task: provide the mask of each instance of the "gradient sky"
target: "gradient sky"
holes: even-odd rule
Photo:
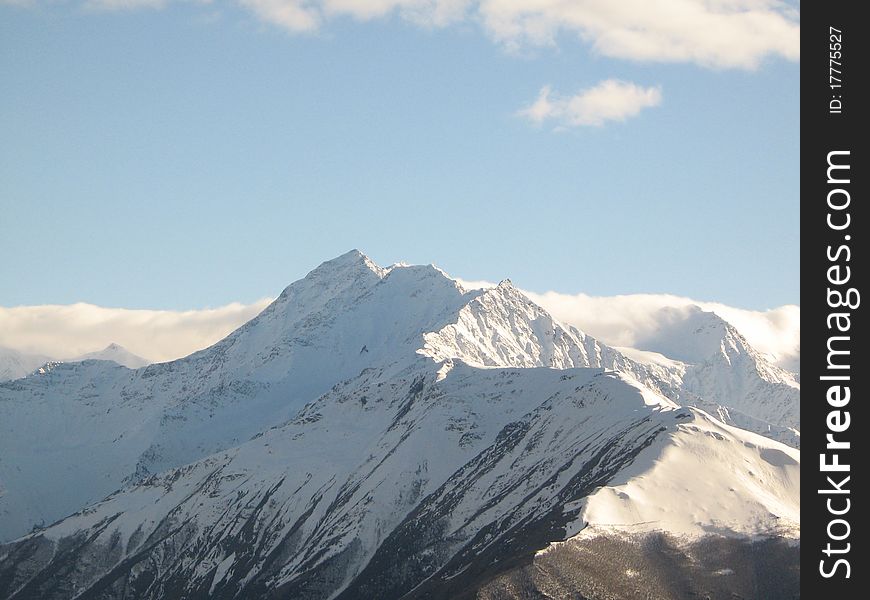
[[[781,52],[766,53],[758,66],[714,64],[701,59],[612,58],[573,31],[563,31],[552,44],[508,44],[470,18],[444,26],[420,25],[394,14],[363,20],[346,15],[327,19],[315,31],[293,32],[283,23],[230,3],[156,3],[157,7],[104,6],[0,1],[0,306],[86,302],[107,306],[185,309],[270,297],[322,261],[357,247],[379,262],[436,263],[454,276],[495,281],[508,276],[523,289],[599,295],[664,292],[758,309],[799,302],[799,62]],[[598,125],[567,119],[563,99],[611,79],[629,82],[658,96],[636,113]],[[550,118],[536,123],[529,110],[544,86],[552,86]]]

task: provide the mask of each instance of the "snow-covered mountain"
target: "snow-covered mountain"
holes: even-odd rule
[[[703,412],[693,411],[693,420],[681,423],[642,452],[627,469],[583,501],[582,519],[584,536],[601,534],[603,530],[615,530],[633,533],[665,530],[671,534],[691,536],[715,532],[775,533],[789,537],[798,537],[800,480],[800,452],[756,434],[727,425]]]
[[[0,347],[0,382],[21,378],[31,373],[51,359],[46,356],[21,352],[10,348]]]
[[[87,360],[100,360],[109,361],[133,369],[148,365],[150,361],[131,352],[119,344],[111,343],[104,349],[61,360],[44,355],[24,353],[13,349],[0,347],[0,382],[18,379],[30,375],[48,363],[71,362],[81,362]]]
[[[773,364],[763,355],[755,350],[735,328],[719,316],[696,307],[680,310],[664,309],[653,318],[664,325],[656,335],[639,341],[639,349],[620,348],[624,354],[648,365],[659,365],[679,375],[683,403],[701,407],[725,421],[799,447],[800,415],[800,385],[795,375]]]
[[[0,539],[8,539],[73,512],[80,513],[0,548],[0,596],[23,597],[231,597],[274,594],[297,598],[446,597],[488,573],[495,561],[514,561],[578,529],[606,496],[595,489],[628,484],[640,464],[689,464],[692,456],[719,456],[730,464],[697,489],[695,503],[709,505],[704,494],[733,492],[737,504],[692,511],[679,526],[747,535],[793,535],[798,529],[796,451],[773,440],[730,427],[690,404],[777,438],[799,427],[799,386],[793,387],[734,331],[701,314],[686,347],[702,347],[704,359],[655,358],[650,350],[629,356],[555,320],[506,281],[493,289],[468,291],[435,267],[398,265],[383,269],[355,250],[326,263],[286,289],[272,305],[219,343],[186,358],[133,370],[105,361],[50,364],[36,376],[0,384]],[[662,469],[669,483],[654,502],[680,504],[688,469]],[[759,484],[734,486],[729,476],[744,470],[764,476]],[[622,514],[645,514],[636,506]]]
[[[87,360],[104,360],[113,362],[119,365],[134,369],[146,366],[152,362],[131,352],[122,346],[116,343],[111,343],[101,350],[96,351],[84,354],[73,358],[67,359],[63,362],[79,362]]]

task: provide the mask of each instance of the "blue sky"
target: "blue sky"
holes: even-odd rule
[[[799,302],[799,63],[787,48],[762,48],[739,64],[724,64],[732,54],[699,38],[673,40],[687,59],[667,47],[613,50],[607,37],[571,24],[544,41],[513,38],[477,17],[423,23],[397,14],[325,16],[309,32],[262,12],[279,0],[243,4],[186,3],[140,8],[119,4],[111,10],[72,3],[0,5],[0,282],[0,306],[86,302],[107,306],[185,309],[270,297],[322,261],[357,246],[378,262],[434,262],[456,276],[496,281],[507,276],[524,289],[602,295],[663,292],[758,309]],[[632,84],[654,99],[635,112],[592,125],[573,113],[569,99],[610,79]],[[538,122],[523,113],[551,85],[549,113]],[[735,53],[748,46],[734,38]]]

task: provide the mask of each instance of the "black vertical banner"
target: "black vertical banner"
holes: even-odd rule
[[[802,595],[807,598],[865,599],[870,582],[870,565],[866,560],[870,539],[863,515],[868,509],[868,494],[857,491],[870,485],[867,463],[870,452],[870,414],[865,406],[870,397],[870,365],[860,349],[869,343],[866,313],[870,307],[870,292],[863,286],[869,266],[864,238],[870,234],[866,204],[868,165],[863,114],[869,107],[866,93],[868,24],[858,16],[863,4],[841,0],[801,5],[801,187],[802,419],[802,516],[801,569]]]

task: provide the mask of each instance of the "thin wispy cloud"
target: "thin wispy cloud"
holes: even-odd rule
[[[440,27],[462,20],[469,16],[469,9],[476,3],[471,0],[319,0],[308,4],[317,7],[324,18],[350,16],[362,21],[387,17],[393,14],[398,14],[406,20],[423,26]]]
[[[477,25],[490,39],[508,49],[557,45],[563,36],[581,40],[597,55],[633,61],[691,63],[712,68],[755,69],[767,58],[777,57],[793,61],[799,60],[799,11],[796,4],[779,0],[639,0],[443,0],[236,0],[238,4],[250,11],[260,20],[293,33],[317,31],[334,19],[350,17],[359,21],[368,21],[396,16],[422,27],[443,27],[457,23]],[[84,5],[93,8],[112,10],[158,8],[181,0],[84,0]],[[28,0],[0,0],[5,3],[24,3]]]
[[[511,47],[526,45],[554,45],[560,33],[573,34],[590,44],[594,52],[602,56],[639,61],[668,62],[689,62],[708,67],[754,69],[765,57],[776,56],[795,61],[799,59],[799,14],[794,5],[776,0],[572,0],[483,0],[479,6],[479,13],[486,29],[495,39]]]
[[[538,124],[553,123],[560,128],[591,126],[601,126],[610,121],[624,121],[639,114],[643,109],[660,105],[662,100],[662,93],[660,87],[642,87],[630,82],[609,79],[573,95],[565,96],[553,93],[549,85],[541,89],[535,102],[519,111],[518,115]]]
[[[85,0],[84,5],[87,9],[102,11],[126,11],[142,9],[162,9],[172,0]]]

